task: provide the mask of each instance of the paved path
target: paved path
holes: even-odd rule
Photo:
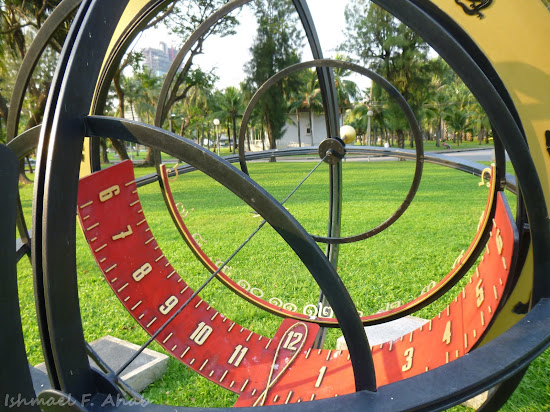
[[[493,149],[480,149],[480,150],[450,151],[442,151],[438,153],[451,157],[460,158],[466,160],[477,162],[486,161],[490,161],[494,160],[494,153]],[[506,160],[509,160],[508,155]]]

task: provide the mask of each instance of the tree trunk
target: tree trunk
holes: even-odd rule
[[[237,153],[238,144],[237,143],[237,131],[236,120],[236,116],[232,116],[233,135],[233,152],[236,153]]]
[[[107,151],[107,144],[106,139],[102,138],[100,139],[101,155],[101,162],[105,164],[108,164],[109,162]]]
[[[296,110],[297,120],[297,135],[299,147],[301,147],[301,132],[300,117],[299,110]]]
[[[275,150],[277,148],[276,146],[276,142],[273,135],[271,125],[268,118],[267,122],[267,128],[268,138],[271,150]],[[273,156],[271,156],[269,161],[272,162],[276,162],[276,158]]]
[[[19,183],[24,184],[31,184],[33,183],[27,176],[25,172],[25,157],[23,157],[19,159]]]
[[[155,165],[152,149],[149,146],[147,149],[147,153],[145,157],[144,162],[140,165],[143,167],[151,167]]]
[[[403,130],[400,130],[400,129],[396,131],[397,135],[398,145],[398,147],[403,149],[404,147],[404,134]]]
[[[230,124],[231,123],[227,122],[227,135],[229,140],[228,143],[230,153],[232,152],[231,135]]]
[[[438,128],[436,131],[436,147],[440,147],[441,138],[442,130],[442,120],[440,117],[438,123]]]
[[[129,156],[127,152],[126,147],[123,142],[117,139],[110,139],[113,148],[118,154],[121,161],[124,160],[128,160]]]
[[[261,132],[262,150],[264,151],[266,150],[265,143],[265,136],[264,125],[262,121],[261,128]]]
[[[314,146],[313,127],[313,119],[312,112],[313,111],[309,110],[309,114],[310,128],[311,142],[311,146]]]

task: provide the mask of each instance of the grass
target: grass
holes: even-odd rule
[[[467,248],[475,232],[487,195],[487,188],[478,186],[479,179],[450,169],[427,164],[420,188],[411,206],[397,222],[381,234],[362,242],[341,246],[338,269],[358,308],[366,314],[374,313],[398,301],[405,301],[417,297],[425,286],[446,274],[461,251]],[[249,207],[226,189],[198,172],[178,176],[171,184],[176,202],[181,202],[189,213],[185,221],[192,233],[198,233],[206,253],[215,261],[225,259],[261,222]],[[402,202],[410,186],[414,170],[414,162],[344,162],[342,235],[350,235],[367,230],[387,219]],[[262,290],[266,299],[276,297],[285,303],[293,303],[301,313],[303,306],[317,302],[318,289],[309,273],[304,270],[294,254],[271,228],[265,227],[231,263],[229,272],[234,280],[246,280],[249,284]],[[79,230],[77,240],[79,294],[86,339],[92,341],[108,334],[140,344],[148,337],[122,307],[99,271]],[[167,373],[142,394],[149,400],[156,403],[192,406],[231,406],[237,397],[190,371],[172,358]],[[167,214],[157,184],[138,189],[144,212],[161,248],[174,267],[196,289],[208,274],[183,243]],[[323,234],[327,231],[328,169],[324,164],[285,205],[310,233]],[[281,321],[237,297],[218,282],[213,282],[200,294],[203,299],[234,321],[258,333],[269,336],[273,335]],[[550,380],[545,372],[550,366],[550,355],[548,351],[533,363],[520,387],[503,409],[507,411],[540,411],[550,406]],[[312,168],[314,163],[274,162],[250,164],[250,176],[281,201]],[[29,362],[34,365],[42,361],[41,348],[36,325],[32,288],[32,276],[28,260],[22,259],[18,266],[21,308]],[[444,297],[415,315],[430,319],[444,308],[457,292],[457,287]],[[32,206],[32,187],[21,187],[23,205],[28,217]],[[336,328],[329,331],[325,347],[332,348],[341,334]],[[137,175],[152,173],[154,169],[136,168]],[[153,344],[152,349],[162,351],[159,345]],[[515,199],[509,199],[513,208]]]

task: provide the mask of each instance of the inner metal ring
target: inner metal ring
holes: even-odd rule
[[[250,101],[243,116],[239,136],[239,161],[243,172],[248,173],[244,149],[244,143],[247,126],[255,106],[268,89],[282,79],[300,70],[316,67],[331,67],[354,71],[375,81],[395,100],[403,111],[411,128],[411,132],[414,138],[416,149],[416,164],[415,173],[408,193],[396,212],[385,221],[371,230],[355,235],[347,237],[330,237],[311,235],[315,241],[330,244],[340,244],[356,242],[373,236],[383,231],[400,218],[413,200],[421,181],[424,159],[422,133],[415,115],[405,99],[391,83],[377,73],[356,64],[339,60],[322,59],[304,62],[293,65],[279,72],[266,81],[256,92]]]

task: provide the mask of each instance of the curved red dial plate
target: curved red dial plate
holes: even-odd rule
[[[212,381],[240,395],[237,405],[246,406],[291,403],[336,396],[354,391],[353,373],[347,351],[321,350],[311,349],[319,326],[302,320],[285,319],[273,338],[261,336],[233,322],[197,296],[157,337],[157,341],[177,359]],[[131,161],[126,161],[81,179],[78,198],[78,212],[83,232],[102,272],[123,305],[149,334],[157,332],[194,292],[176,272],[157,244],[144,215],[138,195]],[[500,305],[510,271],[517,235],[502,193],[498,193],[496,211],[490,240],[475,273],[463,290],[447,308],[420,328],[399,339],[374,347],[373,354],[378,386],[383,385],[419,374],[447,363],[465,354],[473,348],[488,328]]]

